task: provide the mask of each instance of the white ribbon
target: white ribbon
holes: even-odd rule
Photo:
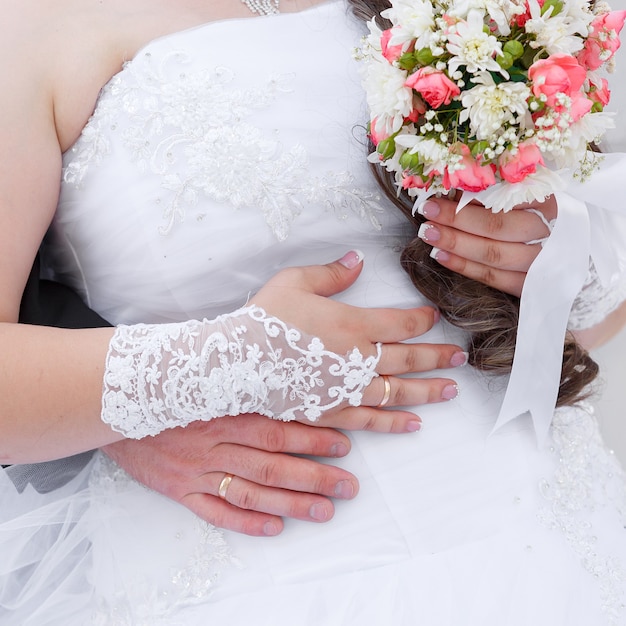
[[[519,321],[514,359],[509,382],[494,431],[523,413],[530,412],[539,442],[544,442],[553,417],[561,375],[564,338],[571,307],[587,276],[591,257],[603,285],[608,285],[613,277],[624,269],[620,259],[626,259],[626,241],[618,241],[610,228],[610,219],[605,210],[626,217],[626,153],[605,154],[600,166],[589,179],[582,183],[572,179],[567,183],[568,193],[557,191],[558,215],[553,231],[528,271],[521,297]]]

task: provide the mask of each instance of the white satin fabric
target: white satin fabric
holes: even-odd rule
[[[414,408],[423,417],[423,432],[399,436],[355,432],[351,455],[337,463],[358,475],[362,488],[355,502],[338,502],[334,520],[321,526],[288,520],[282,536],[263,540],[220,531],[198,522],[190,512],[137,484],[103,457],[97,456],[73,482],[50,494],[18,493],[6,474],[0,475],[0,622],[9,626],[108,624],[394,625],[463,626],[593,626],[626,624],[626,498],[622,471],[600,438],[591,408],[557,410],[546,443],[538,446],[531,420],[521,415],[492,434],[507,380],[488,378],[468,367],[445,373],[459,381],[461,397],[450,403]],[[62,195],[49,245],[49,257],[61,277],[81,290],[93,308],[114,323],[157,322],[213,315],[236,308],[274,272],[284,266],[331,261],[353,247],[365,251],[365,268],[358,282],[338,298],[357,306],[413,306],[425,303],[399,268],[398,253],[410,233],[403,218],[380,197],[366,162],[363,97],[351,52],[360,32],[342,2],[333,2],[299,13],[210,24],[161,38],[146,46],[103,90],[93,117],[75,147],[66,154]],[[423,340],[465,342],[463,334],[442,322]]]

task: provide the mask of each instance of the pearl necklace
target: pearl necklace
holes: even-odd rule
[[[251,12],[261,15],[271,15],[279,13],[279,6],[280,0],[241,0],[243,4],[245,4]]]

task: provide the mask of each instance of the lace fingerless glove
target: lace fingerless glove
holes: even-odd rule
[[[206,421],[217,417],[257,412],[271,418],[289,420],[304,417],[314,422],[325,411],[341,404],[360,405],[363,390],[376,375],[375,368],[380,357],[380,344],[376,356],[364,357],[356,348],[345,357],[326,350],[320,340],[306,335],[252,305],[215,319],[172,324],[120,326],[116,328],[106,359],[102,405],[102,420],[127,437],[137,439],[198,420]]]

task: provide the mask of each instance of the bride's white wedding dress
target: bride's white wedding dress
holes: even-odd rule
[[[531,422],[522,416],[491,435],[506,380],[490,379],[468,367],[448,373],[460,383],[461,397],[450,403],[416,408],[423,419],[423,431],[409,436],[354,433],[352,453],[339,463],[360,477],[361,491],[355,502],[338,502],[333,521],[320,525],[288,520],[283,534],[275,538],[253,538],[213,529],[179,506],[137,484],[100,454],[75,479],[51,494],[37,494],[30,486],[19,496],[4,473],[0,478],[0,624],[22,626],[104,624],[258,625],[593,626],[626,624],[626,500],[622,470],[601,440],[591,408],[557,410],[548,443],[538,448]],[[107,84],[79,141],[65,156],[61,200],[49,244],[50,258],[62,279],[77,287],[92,307],[113,323],[155,322],[214,316],[237,308],[280,267],[332,261],[353,247],[365,251],[365,270],[356,284],[338,297],[357,306],[415,306],[424,302],[400,269],[397,254],[411,233],[404,218],[380,197],[366,160],[364,100],[352,53],[360,28],[340,1],[298,13],[208,24],[152,41]],[[442,322],[423,340],[464,342],[463,334]]]

